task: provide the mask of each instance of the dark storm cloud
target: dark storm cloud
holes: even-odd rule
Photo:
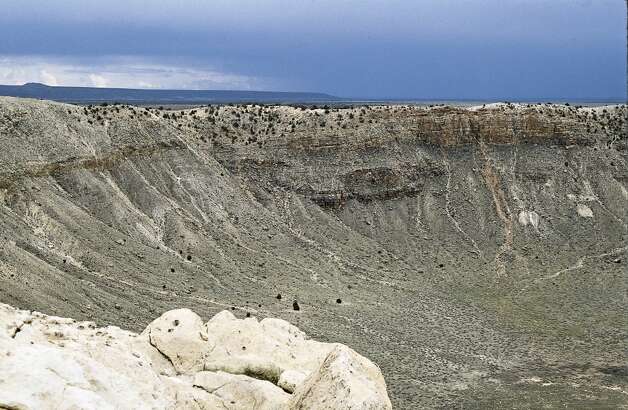
[[[130,0],[87,3],[83,1],[8,0],[0,17],[0,57],[0,74],[6,79],[41,75],[42,70],[63,82],[68,81],[94,83],[88,75],[108,81],[107,85],[148,83],[156,87],[176,87],[179,74],[182,87],[210,86],[322,91],[345,96],[368,97],[469,98],[616,98],[625,95],[626,54],[625,3],[619,0],[522,0],[330,1],[326,0],[212,1],[185,0],[166,2]],[[13,70],[10,78],[6,73],[25,59],[32,62],[32,72]],[[73,68],[87,76],[69,75]],[[111,71],[125,71],[113,76]]]

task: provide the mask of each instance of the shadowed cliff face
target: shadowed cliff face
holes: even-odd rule
[[[567,404],[612,407],[625,402],[627,379],[622,347],[626,337],[625,276],[627,222],[626,107],[580,108],[542,105],[463,108],[378,107],[326,110],[285,107],[225,106],[182,111],[166,111],[129,107],[84,107],[2,97],[0,111],[0,301],[25,308],[141,330],[155,314],[177,307],[190,307],[206,318],[228,307],[237,315],[278,316],[293,322],[317,339],[343,342],[380,365],[396,408],[472,406],[533,407]],[[291,308],[296,298],[302,310]]]

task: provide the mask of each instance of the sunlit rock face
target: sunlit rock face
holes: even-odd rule
[[[344,343],[380,365],[395,408],[517,407],[525,393],[530,407],[616,407],[624,401],[625,290],[628,178],[625,106],[588,107],[506,104],[466,107],[437,106],[307,107],[236,105],[179,110],[121,106],[91,107],[0,97],[0,301],[19,307],[142,332],[160,313],[185,307],[208,319],[226,309],[237,317],[280,318],[294,324],[317,340]],[[199,371],[206,342],[202,333],[188,341],[189,352],[171,360],[177,372]],[[302,370],[270,367],[264,361],[256,366],[287,393],[304,380]],[[201,363],[218,373],[245,369],[242,349],[227,369],[226,352]],[[153,335],[156,344],[173,337],[160,324]],[[266,356],[268,342],[260,345],[259,356]]]
[[[196,313],[186,309],[170,310],[151,323],[141,335],[115,327],[97,328],[93,322],[83,322],[16,309],[0,304],[0,408],[49,409],[69,408],[92,409],[114,408],[193,409],[392,409],[383,377],[377,366],[345,345],[315,342],[306,338],[305,334],[283,320],[248,318],[241,321],[226,311],[214,316],[206,325]],[[287,390],[277,384],[280,379],[286,380],[291,388]],[[235,360],[227,360],[230,354]]]

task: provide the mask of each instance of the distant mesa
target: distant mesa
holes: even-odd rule
[[[0,85],[0,96],[5,96],[27,98],[44,99],[62,102],[81,103],[115,102],[136,104],[149,103],[174,104],[243,103],[250,102],[263,103],[318,103],[343,101],[343,99],[324,93],[298,92],[251,91],[229,90],[177,90],[143,89],[50,86],[40,83],[30,82],[23,85]]]
[[[23,85],[22,88],[33,89],[42,89],[49,88],[51,87],[45,84],[34,82],[28,82]]]

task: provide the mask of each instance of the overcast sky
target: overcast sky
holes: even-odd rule
[[[2,0],[0,19],[0,83],[13,84],[36,81],[54,85],[71,85],[143,88],[254,89],[290,91],[319,91],[347,97],[393,98],[444,98],[463,99],[626,98],[626,0],[216,0],[178,0],[160,1],[138,0]]]

